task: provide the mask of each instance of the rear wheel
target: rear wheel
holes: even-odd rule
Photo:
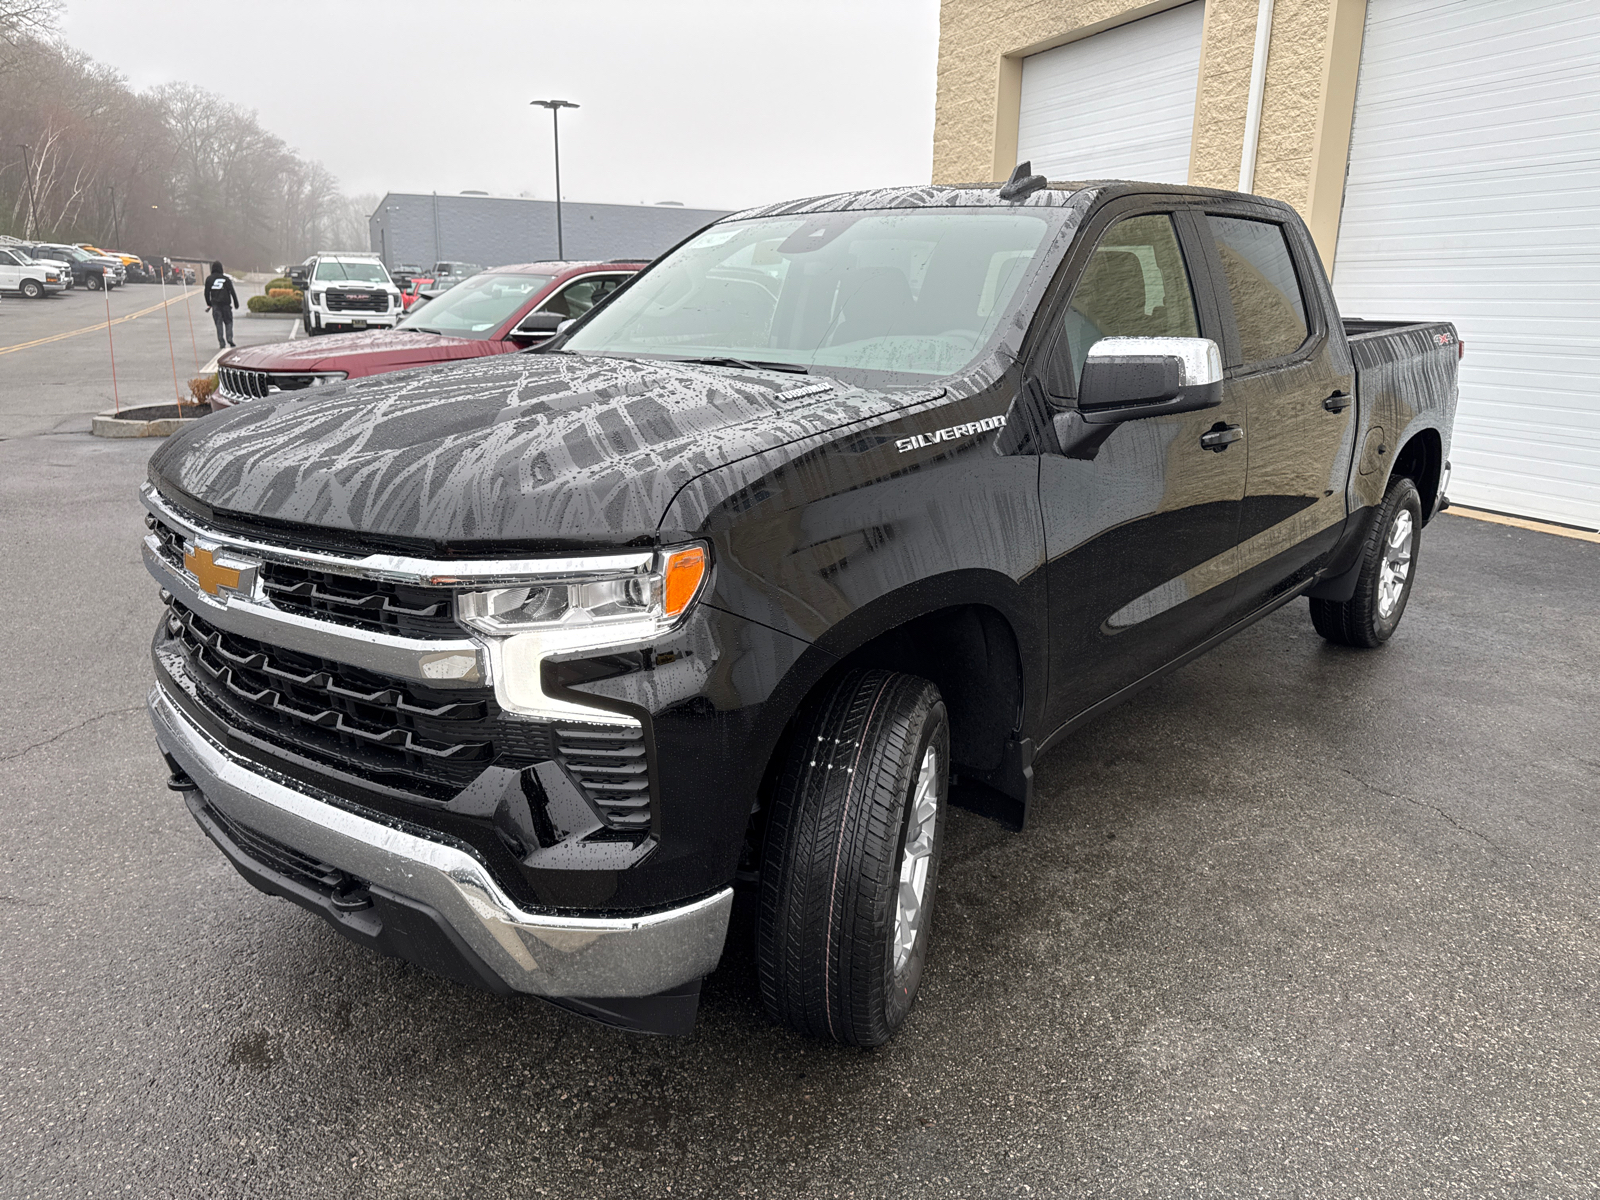
[[[1313,625],[1321,636],[1334,643],[1364,648],[1375,648],[1391,638],[1405,610],[1414,579],[1421,524],[1421,502],[1414,482],[1405,476],[1393,479],[1368,531],[1363,548],[1362,564],[1354,595],[1346,602],[1311,599],[1310,606]]]
[[[867,670],[848,674],[804,716],[774,791],[763,854],[761,906],[757,948],[763,998],[770,1015],[800,1032],[855,1045],[874,1046],[890,1040],[915,1002],[927,953],[948,787],[949,729],[945,707],[934,684],[909,674]]]

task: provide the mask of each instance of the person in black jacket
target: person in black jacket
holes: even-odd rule
[[[205,282],[204,293],[206,307],[210,309],[216,329],[219,342],[219,349],[234,346],[233,327],[233,313],[239,307],[238,298],[231,280],[224,272],[220,261],[214,261],[211,265],[211,271]]]

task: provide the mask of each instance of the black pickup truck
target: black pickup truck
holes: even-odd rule
[[[692,1026],[702,977],[718,964],[737,887],[751,896],[762,994],[772,1016],[803,1032],[860,1045],[885,1042],[907,1016],[924,966],[947,803],[1025,826],[1036,757],[1106,708],[1298,596],[1326,639],[1373,648],[1391,636],[1407,604],[1422,526],[1443,507],[1460,345],[1449,323],[1341,323],[1314,245],[1292,208],[1249,195],[1129,182],[1048,184],[1021,168],[1006,186],[923,187],[831,196],[741,212],[695,234],[539,351],[287,394],[215,415],[172,438],[150,461],[144,559],[163,590],[150,709],[172,781],[205,831],[252,884],[316,911],[350,939],[496,993],[528,993],[628,1029],[681,1033]]]

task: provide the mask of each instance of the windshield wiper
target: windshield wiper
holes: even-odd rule
[[[796,363],[772,361],[754,361],[728,356],[707,356],[703,357],[674,357],[670,361],[717,366],[722,366],[748,370],[773,370],[792,373],[809,374],[808,368]]]

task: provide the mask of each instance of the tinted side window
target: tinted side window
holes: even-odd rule
[[[1064,332],[1074,380],[1079,375],[1089,347],[1104,336],[1200,336],[1192,290],[1171,218],[1163,213],[1126,218],[1111,226],[1090,257],[1063,318]]]
[[[1248,364],[1272,359],[1296,350],[1307,338],[1306,314],[1300,286],[1282,227],[1268,222],[1212,215],[1208,218],[1222,263],[1232,303],[1244,363]]]

